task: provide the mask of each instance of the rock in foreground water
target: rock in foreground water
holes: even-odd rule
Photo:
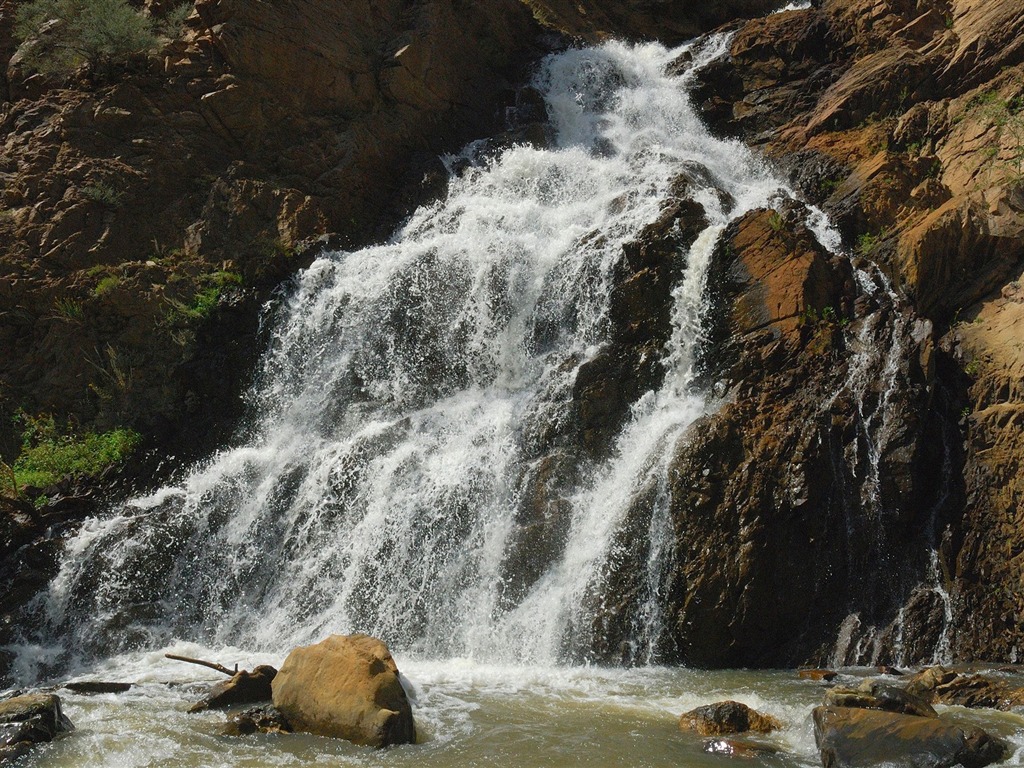
[[[235,736],[242,736],[257,733],[288,733],[292,730],[290,725],[276,708],[270,705],[266,705],[245,710],[232,716],[222,730],[222,735]]]
[[[59,697],[51,694],[29,694],[0,701],[0,764],[12,761],[25,753],[32,745],[51,741],[59,734],[74,729],[71,721],[63,714]]]
[[[680,715],[679,728],[684,731],[693,731],[703,736],[714,736],[751,731],[762,733],[767,733],[782,727],[782,723],[770,716],[762,714],[744,704],[733,701],[725,701],[699,707]]]
[[[935,718],[913,716],[869,709],[822,706],[813,711],[815,738],[824,768],[862,768],[879,765],[912,768],[951,768],[959,764],[965,768],[981,768],[1002,759],[1006,752],[1005,745],[978,727],[962,728]]]
[[[1024,704],[1024,688],[1011,686],[1005,681],[977,674],[964,675],[939,667],[932,667],[921,671],[910,678],[906,690],[931,703],[965,706],[971,708],[991,708],[1007,711]]]
[[[251,673],[246,670],[239,671],[229,679],[211,686],[205,697],[191,706],[188,711],[192,713],[214,708],[222,708],[238,704],[251,703],[271,700],[272,695],[271,685],[278,671],[273,667],[268,665],[259,665]]]
[[[938,716],[935,710],[924,700],[916,695],[894,686],[870,680],[864,682],[855,689],[838,688],[828,691],[825,695],[825,705],[833,707],[849,707],[880,710],[915,716],[933,718]]]
[[[358,744],[378,747],[415,742],[415,730],[410,703],[400,682],[397,667],[386,645],[381,641],[366,635],[356,634],[347,636],[334,635],[317,644],[293,649],[272,683],[274,706],[286,719],[293,729],[319,735],[343,738]]]

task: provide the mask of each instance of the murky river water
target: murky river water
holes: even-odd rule
[[[500,766],[538,768],[545,766],[670,766],[694,768],[740,764],[789,768],[819,766],[810,713],[825,692],[824,684],[799,679],[794,671],[705,671],[658,667],[630,669],[515,667],[488,666],[464,660],[428,662],[397,658],[400,668],[413,685],[419,744],[377,751],[335,740],[298,734],[233,737],[220,735],[228,715],[219,711],[190,715],[185,710],[201,695],[202,683],[224,679],[216,672],[164,659],[163,651],[201,656],[251,669],[257,663],[281,664],[282,658],[247,654],[233,649],[212,650],[180,644],[159,652],[125,655],[108,661],[80,678],[137,683],[124,694],[79,695],[60,691],[76,731],[34,752],[28,764],[37,768],[178,766],[243,767],[316,765],[331,766]],[[775,756],[745,760],[704,753],[704,738],[678,731],[678,716],[692,707],[732,698],[781,719],[787,726],[779,733],[752,739],[780,750]],[[1008,740],[1016,753],[1005,765],[1021,765],[1024,758],[1024,717],[1020,714],[950,708],[941,708],[945,717],[976,724]],[[869,671],[850,670],[845,682],[854,683]]]

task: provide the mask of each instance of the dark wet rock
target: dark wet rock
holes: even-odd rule
[[[254,707],[232,715],[222,731],[222,735],[233,736],[243,736],[255,733],[287,733],[292,731],[291,727],[282,714],[270,704],[262,707]]]
[[[126,692],[132,688],[132,683],[93,681],[79,681],[64,684],[63,688],[78,694],[97,694],[120,693]]]
[[[772,746],[749,741],[744,741],[736,739],[718,738],[705,741],[703,748],[707,753],[731,757],[748,759],[766,757],[778,754],[780,750]]]
[[[191,706],[188,711],[194,713],[209,709],[222,708],[240,704],[272,700],[272,682],[278,671],[273,666],[259,665],[251,672],[244,670],[238,672],[229,679],[211,686],[204,698]]]
[[[693,731],[702,736],[713,736],[746,732],[769,733],[782,727],[782,723],[774,717],[760,713],[744,704],[730,700],[699,707],[680,715],[679,728],[683,731]]]
[[[874,765],[891,765],[909,768],[951,768],[958,765],[968,768],[980,768],[1002,759],[1007,751],[1005,745],[979,728],[953,725],[936,718],[929,718],[865,709],[822,706],[813,711],[815,737],[824,768],[861,768]]]
[[[895,686],[873,681],[866,681],[855,689],[835,688],[826,692],[824,702],[825,706],[834,707],[848,707],[880,710],[922,717],[937,717],[935,710],[922,698]]]
[[[75,729],[70,720],[63,714],[59,697],[55,695],[38,693],[17,696],[0,701],[0,762],[11,761],[24,754],[34,745],[51,741],[60,734]]]

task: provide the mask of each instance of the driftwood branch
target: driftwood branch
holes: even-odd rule
[[[164,656],[170,659],[198,665],[209,668],[230,676],[234,676],[238,671],[238,667],[236,663],[234,671],[220,664],[214,662],[188,657],[168,653]]]

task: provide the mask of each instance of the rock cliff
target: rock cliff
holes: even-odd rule
[[[1020,546],[1022,356],[1020,316],[1024,202],[1021,172],[1024,9],[1015,3],[828,0],[811,9],[774,15],[739,26],[727,56],[708,68],[694,96],[713,126],[762,148],[807,196],[830,214],[856,258],[878,266],[895,290],[891,299],[864,297],[854,305],[849,327],[824,345],[827,361],[809,362],[806,355],[818,342],[796,342],[781,307],[800,306],[819,309],[825,297],[810,295],[807,272],[789,267],[802,249],[789,246],[773,256],[770,232],[732,237],[744,274],[725,311],[730,327],[723,344],[747,346],[726,375],[740,390],[682,457],[691,479],[700,467],[691,457],[714,458],[710,480],[689,483],[715,523],[678,507],[687,520],[694,516],[730,555],[736,573],[707,568],[692,576],[702,557],[683,558],[687,586],[678,605],[686,626],[708,627],[708,611],[721,614],[711,625],[734,627],[718,644],[681,635],[695,661],[738,663],[760,652],[747,644],[777,620],[754,644],[774,660],[800,658],[813,646],[807,623],[832,627],[840,641],[819,651],[837,662],[921,661],[939,649],[957,658],[1015,660],[1021,651]],[[857,343],[899,349],[894,377],[877,370],[855,409],[843,401],[856,389]],[[838,455],[863,438],[877,451],[878,482],[865,489],[864,474]],[[804,584],[779,605],[770,586],[784,572],[786,584]],[[753,300],[762,341],[743,326]],[[695,594],[692,579],[725,582]],[[779,536],[763,555],[746,556]],[[794,601],[808,603],[784,620]],[[881,338],[863,324],[888,329]],[[731,524],[738,540],[722,536]]]

